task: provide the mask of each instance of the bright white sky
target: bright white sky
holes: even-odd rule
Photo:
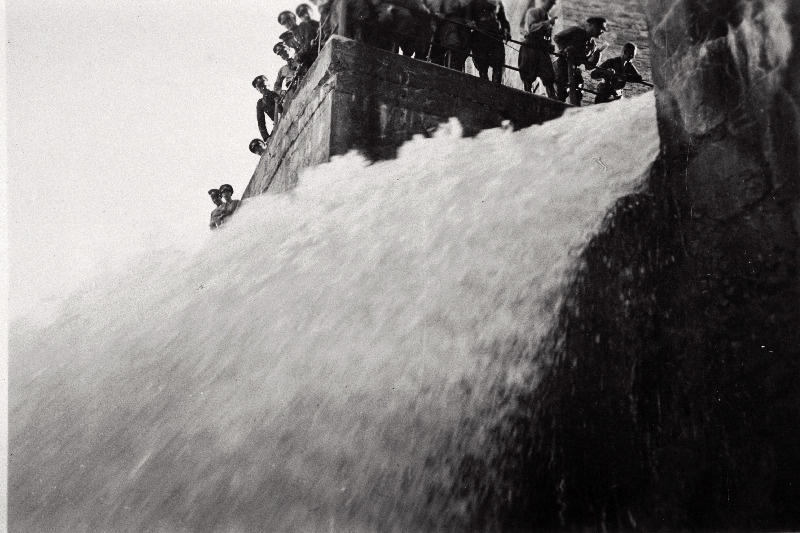
[[[11,312],[13,316],[51,294],[66,292],[99,268],[120,263],[131,253],[181,240],[204,238],[212,205],[205,191],[226,182],[232,184],[237,198],[247,185],[258,159],[247,150],[250,139],[259,137],[254,107],[259,96],[250,83],[257,74],[266,74],[272,82],[282,61],[271,50],[282,30],[276,18],[281,10],[294,8],[300,0],[137,0],[133,2],[89,0],[13,0],[7,3],[8,199]]]
[[[50,295],[68,293],[91,274],[124,264],[132,253],[205,238],[212,204],[205,191],[226,182],[232,184],[237,198],[245,188],[258,161],[248,150],[248,141],[259,136],[254,110],[259,95],[250,84],[255,75],[266,74],[272,82],[282,62],[271,50],[282,30],[276,21],[279,11],[295,8],[301,0],[12,0],[6,3],[7,47],[9,256],[10,264],[10,311],[12,317],[32,307],[39,308]],[[505,0],[512,16],[521,2]]]

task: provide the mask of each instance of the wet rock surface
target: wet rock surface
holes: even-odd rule
[[[461,469],[464,487],[482,478],[503,491],[486,490],[474,526],[504,529],[721,530],[797,530],[800,526],[800,269],[800,3],[789,0],[759,1],[652,0],[644,4],[652,31],[651,54],[657,95],[661,150],[646,192],[622,199],[584,255],[556,327],[537,359],[543,374],[536,390],[506,389],[496,391],[509,413],[495,431],[496,458],[486,461],[466,460]]]

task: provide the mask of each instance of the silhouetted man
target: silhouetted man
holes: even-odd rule
[[[296,7],[295,12],[297,16],[302,20],[299,25],[308,24],[313,31],[314,39],[311,41],[315,49],[318,48],[319,38],[320,23],[312,18],[312,14],[311,7],[307,4],[301,4]]]
[[[537,0],[535,6],[527,10],[523,19],[521,27],[524,44],[520,49],[518,63],[524,90],[531,93],[533,85],[536,78],[540,79],[549,98],[556,98],[555,81],[555,73],[550,55],[554,50],[552,43],[552,30],[557,18],[556,16],[549,17],[549,12],[555,4],[557,0]]]
[[[431,61],[455,70],[463,71],[470,49],[471,28],[475,27],[476,23],[473,17],[473,13],[468,0],[442,0],[435,14],[439,20],[434,35],[434,42],[431,52]]]
[[[603,80],[598,86],[597,91],[598,93],[595,100],[596,104],[617,100],[622,97],[621,91],[625,86],[628,81],[642,82],[642,77],[632,62],[636,55],[637,48],[634,43],[628,42],[623,47],[621,56],[616,57],[606,60],[595,69],[591,74],[592,79],[599,79]]]
[[[329,14],[328,20],[330,33],[365,42],[371,42],[371,35],[373,28],[372,22],[374,13],[372,0],[328,0]]]
[[[396,40],[403,55],[422,60],[427,60],[431,41],[433,34],[433,28],[429,9],[426,0],[394,0],[390,2],[396,7],[396,11],[402,15],[397,17],[395,30],[397,31]]]
[[[554,36],[554,40],[559,49],[560,54],[555,63],[557,100],[566,101],[570,97],[570,103],[580,105],[582,97],[583,78],[579,67],[583,65],[587,71],[595,68],[601,59],[601,52],[605,49],[606,45],[598,47],[595,40],[607,30],[607,20],[602,17],[589,17],[584,27],[577,26],[566,29]],[[570,91],[574,91],[574,96],[570,95]],[[570,78],[573,82],[570,88]]]
[[[472,0],[472,17],[475,21],[476,27],[471,36],[471,47],[473,58],[473,62],[481,78],[488,79],[488,69],[492,67],[492,81],[496,83],[502,83],[502,78],[505,65],[505,41],[510,40],[510,25],[506,17],[502,0]]]
[[[276,104],[278,100],[278,94],[267,88],[267,78],[263,75],[259,75],[253,80],[252,85],[263,95],[257,102],[257,119],[258,127],[264,141],[268,139],[270,135],[267,129],[265,115],[273,121],[275,120],[275,114]]]

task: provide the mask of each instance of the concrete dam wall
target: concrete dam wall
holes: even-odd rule
[[[525,127],[560,117],[568,105],[500,85],[436,65],[380,50],[352,40],[334,37],[325,46],[296,93],[286,105],[286,114],[278,122],[255,172],[243,195],[244,198],[268,192],[283,192],[293,187],[302,168],[328,161],[333,156],[357,149],[373,159],[391,158],[401,144],[416,134],[422,134],[453,117],[458,118],[466,135],[473,135],[481,130],[500,126],[504,120],[509,120],[517,127]]]

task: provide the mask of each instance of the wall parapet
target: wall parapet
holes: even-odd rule
[[[243,198],[270,192],[281,192],[294,188],[301,169],[328,161],[332,157],[356,149],[375,160],[394,157],[399,146],[416,134],[424,133],[453,117],[461,121],[465,134],[472,135],[484,129],[500,126],[504,120],[510,120],[517,127],[526,127],[560,117],[569,105],[500,85],[437,65],[394,54],[346,38],[332,37],[311,68],[275,128],[262,157],[244,193]]]

